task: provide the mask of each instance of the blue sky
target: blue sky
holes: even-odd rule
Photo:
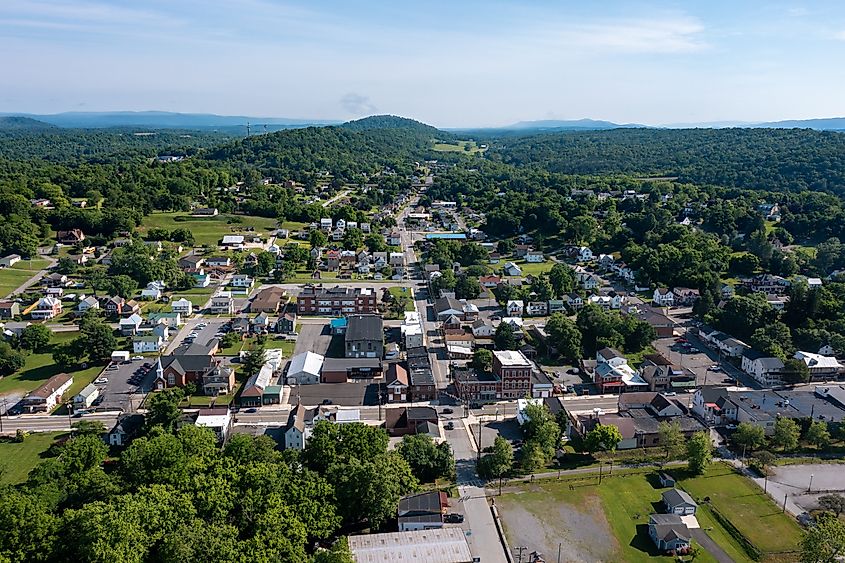
[[[791,2],[706,0],[682,2],[508,0],[348,1],[218,0],[0,0],[0,111],[47,113],[65,111],[160,110],[262,116],[347,119],[374,113],[394,113],[442,126],[492,126],[520,120],[594,118],[653,124],[730,120],[771,120],[845,115],[845,3],[838,1]]]

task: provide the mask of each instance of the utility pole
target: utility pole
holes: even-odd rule
[[[764,493],[767,493],[767,487],[768,477],[768,473],[766,472],[764,476]],[[765,472],[765,469],[764,470]]]
[[[560,563],[561,559],[561,555],[562,543],[559,543],[557,561],[557,563]]]
[[[811,492],[812,483],[814,475],[815,474],[811,474],[807,491],[808,493]]]
[[[602,474],[603,462],[600,462],[600,469],[599,478],[599,482],[598,484],[600,485],[602,481]]]
[[[516,546],[518,547],[514,548],[518,550],[518,563],[522,563],[522,555],[524,550],[527,550],[527,547],[523,546]]]
[[[482,450],[482,422],[480,417],[479,416],[478,425],[478,454],[477,458],[479,462],[480,461]]]

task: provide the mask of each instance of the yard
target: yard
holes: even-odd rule
[[[537,550],[548,556],[557,552],[559,542],[564,553],[574,554],[566,560],[673,561],[671,557],[661,556],[656,553],[647,531],[648,515],[658,511],[662,491],[653,472],[638,471],[618,471],[598,485],[597,474],[582,475],[561,481],[552,479],[508,487],[504,495],[496,499],[509,541],[512,546],[526,546],[529,551]],[[765,554],[795,550],[799,537],[798,525],[790,518],[784,515],[753,483],[722,465],[713,465],[704,476],[685,477],[682,469],[673,471],[679,479],[679,485],[699,501],[708,495],[714,507],[723,515],[757,547],[764,552],[764,560],[778,560],[778,556],[765,557]],[[751,557],[706,506],[701,505],[697,513],[699,524],[720,547],[737,562],[752,561]],[[697,561],[714,561],[712,555],[704,551]],[[608,541],[594,541],[607,536]]]
[[[483,152],[486,150],[479,147],[475,141],[457,141],[454,143],[435,143],[433,147],[433,151],[444,152],[460,152],[466,154],[473,154]]]
[[[5,297],[35,275],[39,271],[47,267],[49,263],[46,259],[38,258],[31,260],[23,260],[8,268],[0,269],[0,297]]]
[[[414,311],[415,309],[410,288],[398,286],[388,287],[388,293],[396,299],[407,298],[404,310],[407,311]]]
[[[555,262],[549,260],[539,263],[529,263],[522,260],[513,261],[522,271],[523,276],[531,275],[536,276],[550,271],[555,264]],[[500,265],[504,266],[504,260]]]
[[[43,455],[62,433],[33,433],[27,436],[23,442],[5,441],[0,441],[0,484],[17,484],[25,481],[30,471],[43,460]]]
[[[276,228],[277,220],[270,218],[223,214],[213,217],[192,217],[184,212],[160,212],[145,216],[139,231],[143,233],[152,228],[162,228],[172,230],[178,228],[186,228],[191,231],[197,245],[216,246],[222,237],[229,234],[242,234],[241,228],[254,227],[256,235],[267,236],[271,230]]]

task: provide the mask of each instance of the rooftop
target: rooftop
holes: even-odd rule
[[[381,341],[383,338],[383,321],[381,317],[376,315],[350,315],[348,318],[348,324],[345,336],[345,341],[370,340],[376,340]]]
[[[530,363],[523,353],[519,351],[505,350],[507,351],[493,351],[494,356],[503,367],[517,367],[530,366]]]
[[[348,537],[348,543],[354,559],[358,563],[394,563],[398,561],[434,563],[465,563],[473,560],[463,529],[457,527],[377,534],[355,535]]]

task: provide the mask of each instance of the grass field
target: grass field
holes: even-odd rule
[[[486,150],[479,147],[475,141],[457,141],[454,143],[435,143],[433,147],[433,151],[444,152],[458,152],[466,154],[472,154],[481,153]],[[466,146],[470,146],[469,150],[467,150]]]
[[[414,311],[414,302],[412,298],[412,292],[406,287],[395,286],[388,288],[389,293],[395,298],[399,298],[406,297],[408,300],[405,306],[405,311]]]
[[[49,263],[47,259],[38,258],[31,260],[23,260],[8,268],[0,269],[0,297],[6,297],[13,291],[32,277],[39,271],[47,267]]]
[[[26,362],[22,370],[14,374],[0,379],[0,393],[17,392],[25,393],[36,388],[49,378],[64,371],[52,361],[52,351],[56,345],[66,343],[76,338],[79,333],[71,332],[54,333],[50,345],[44,352],[26,355]],[[74,376],[74,382],[69,391],[68,397],[77,393],[94,379],[102,368],[101,366],[95,366],[70,373]]]
[[[17,484],[25,481],[29,473],[43,458],[42,456],[62,433],[31,433],[20,444],[12,441],[0,441],[0,484]]]
[[[595,474],[571,481],[548,480],[508,487],[507,492],[496,500],[511,545],[521,545],[547,553],[556,550],[558,542],[577,552],[582,560],[656,561],[673,561],[656,553],[647,531],[648,514],[658,512],[662,491],[653,473],[616,471],[599,486]],[[702,476],[688,476],[681,470],[671,471],[679,480],[679,484],[698,500],[709,496],[713,506],[764,553],[763,560],[781,560],[782,556],[768,554],[795,550],[800,536],[798,525],[790,518],[782,514],[766,495],[747,479],[735,473],[727,466],[715,464]],[[700,526],[708,531],[708,535],[736,562],[747,562],[753,559],[719,522],[707,506],[701,504],[697,513]],[[603,530],[613,540],[596,544],[591,539],[602,535]],[[696,561],[713,561],[712,556],[705,552]]]
[[[159,213],[153,213],[145,217],[139,230],[142,234],[151,228],[163,228],[171,230],[178,228],[187,228],[193,233],[196,244],[215,246],[224,235],[233,234],[239,234],[236,229],[240,227],[252,227],[256,229],[255,234],[265,236],[276,227],[277,221],[271,218],[222,214],[215,217],[203,218],[192,217],[184,212],[163,212]]]
[[[520,267],[523,273],[523,276],[532,275],[536,276],[550,271],[555,264],[553,261],[545,261],[541,263],[528,263],[523,260],[517,260],[513,262]],[[504,266],[504,261],[501,265]]]

